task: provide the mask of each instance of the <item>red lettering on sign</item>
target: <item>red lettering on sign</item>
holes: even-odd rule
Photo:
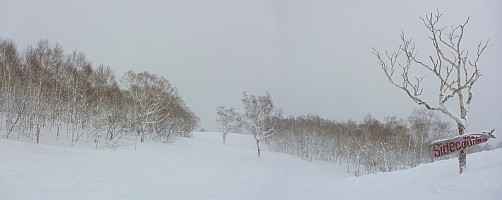
[[[435,151],[434,156],[437,157],[441,156],[440,144],[435,144],[434,147],[434,153]]]
[[[495,138],[496,137],[492,135],[482,134],[468,134],[470,135],[459,136],[451,139],[445,140],[437,141],[432,144],[433,145],[433,149],[429,149],[434,151],[434,156],[437,157],[450,154],[467,148],[471,146],[477,145],[486,142],[491,138]]]
[[[469,140],[467,142],[469,143],[467,144],[469,148],[471,146],[473,145],[473,141],[472,141],[470,136],[466,138]]]
[[[445,144],[442,148],[442,152],[444,155],[448,154],[448,144]]]
[[[455,141],[456,150],[460,150],[461,148],[460,142],[458,140],[456,143]]]

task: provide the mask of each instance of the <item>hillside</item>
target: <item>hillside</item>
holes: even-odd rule
[[[468,169],[461,175],[457,174],[458,164],[456,159],[441,161],[406,170],[355,177],[350,176],[343,165],[304,161],[288,155],[269,152],[264,152],[260,160],[256,155],[252,138],[246,135],[228,135],[226,146],[221,145],[219,133],[195,133],[193,138],[182,138],[173,143],[167,144],[149,142],[138,144],[136,152],[133,146],[125,146],[116,149],[102,148],[98,150],[84,147],[69,147],[60,143],[46,144],[34,144],[0,138],[0,199],[128,199],[316,199],[502,199],[502,167],[502,149],[468,155]]]

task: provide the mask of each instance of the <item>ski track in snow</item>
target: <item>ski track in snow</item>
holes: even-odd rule
[[[221,136],[217,133],[195,133],[193,138],[181,138],[170,144],[150,142],[138,143],[136,152],[132,147],[114,149],[104,148],[96,149],[64,146],[60,143],[38,144],[7,139],[0,139],[0,200],[77,199],[222,199],[346,199],[486,199],[493,200],[502,199],[502,149],[468,155],[468,167],[462,175],[458,175],[458,160],[452,159],[421,165],[412,169],[354,177],[346,173],[346,166],[330,163],[305,161],[285,154],[269,152],[263,152],[262,159],[257,157],[253,139],[247,135],[230,134],[227,138],[227,145],[221,145]]]

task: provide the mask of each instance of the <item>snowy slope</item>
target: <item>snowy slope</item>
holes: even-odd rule
[[[453,199],[458,200],[463,199],[468,200],[502,200],[502,149],[497,149],[492,151],[469,154],[467,158],[467,168],[462,175],[458,175],[458,160],[454,159],[439,161],[429,164],[421,165],[415,168],[387,173],[383,173],[368,175],[356,178],[354,177],[340,180],[335,183],[327,185],[321,188],[290,196],[293,199],[308,199],[314,197],[314,199],[344,199],[384,199],[388,200],[395,199],[419,200],[424,199]]]
[[[308,162],[284,154],[264,152],[262,159],[258,159],[252,138],[245,135],[229,135],[226,146],[221,145],[221,139],[218,133],[196,133],[192,139],[183,138],[172,144],[150,143],[138,144],[137,151],[132,148],[107,149],[75,148],[53,144],[32,144],[0,138],[0,199],[134,199],[332,199],[502,199],[502,150],[468,155],[468,168],[462,176],[457,175],[457,160],[448,160],[420,166],[414,169],[371,175],[355,178],[345,173],[345,167],[326,163]]]

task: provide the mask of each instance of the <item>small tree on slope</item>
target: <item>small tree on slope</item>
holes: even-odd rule
[[[260,152],[261,152],[260,146],[260,142],[270,137],[275,134],[278,130],[279,124],[278,123],[281,114],[279,110],[274,108],[274,105],[271,97],[268,91],[265,96],[261,96],[247,95],[244,91],[243,95],[243,99],[242,99],[245,112],[243,119],[247,124],[247,127],[252,134],[254,138],[256,143],[258,156],[261,158]]]
[[[239,113],[235,112],[234,108],[230,108],[228,109],[224,107],[218,107],[217,110],[218,119],[216,120],[219,129],[220,129],[223,141],[223,145],[225,145],[226,141],[226,136],[227,136],[229,132],[236,132],[240,131],[242,123],[242,119]]]
[[[425,61],[418,58],[414,43],[409,39],[405,38],[404,33],[401,34],[401,44],[396,52],[390,53],[386,51],[383,55],[373,48],[373,53],[377,58],[381,67],[391,84],[401,89],[416,103],[428,109],[440,112],[446,115],[456,123],[459,135],[465,134],[465,126],[468,109],[473,97],[472,88],[481,75],[478,66],[478,62],[481,55],[487,46],[488,41],[478,43],[476,52],[473,57],[469,57],[469,52],[461,47],[465,27],[469,21],[469,17],[463,24],[451,28],[449,33],[445,27],[439,27],[438,23],[443,14],[438,13],[427,15],[425,19],[421,18],[430,33],[428,37],[431,41],[435,51]],[[437,94],[438,98],[436,104],[432,104],[431,101],[427,101],[421,96],[423,89],[421,84],[425,77],[422,77],[410,74],[410,69],[416,70],[415,66],[434,75],[439,84]],[[466,165],[466,154],[463,149],[459,155],[459,173],[462,173]],[[454,101],[457,100],[453,105],[458,106],[458,110],[461,114],[456,114],[445,105],[448,102]],[[400,71],[399,78],[394,77],[396,70]],[[404,54],[404,59],[400,56]]]

